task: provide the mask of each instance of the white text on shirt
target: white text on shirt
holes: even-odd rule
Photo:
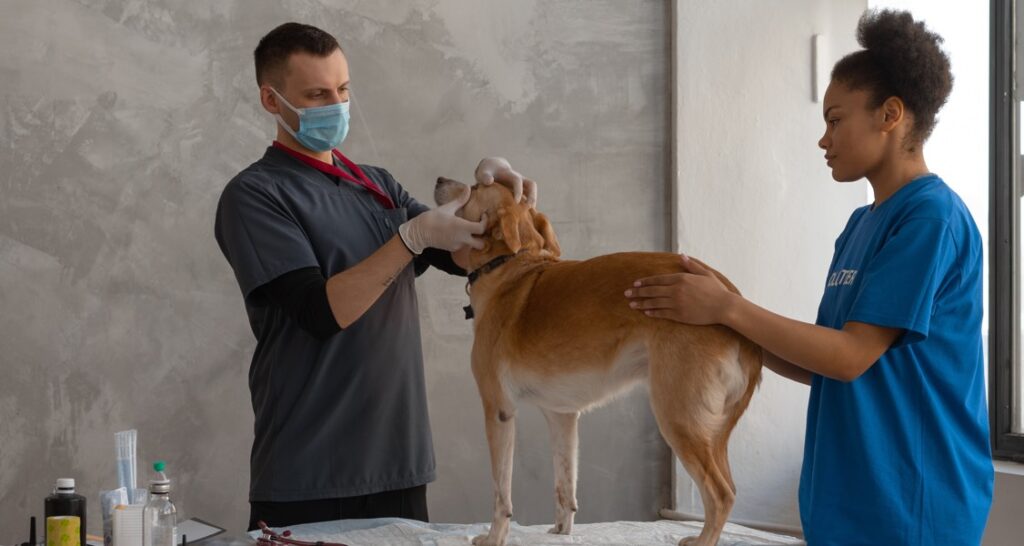
[[[859,270],[848,270],[844,269],[831,273],[828,280],[827,287],[852,285]]]

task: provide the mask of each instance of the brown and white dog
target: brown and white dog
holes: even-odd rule
[[[647,316],[629,307],[623,293],[638,278],[681,271],[677,254],[640,252],[612,254],[583,261],[560,261],[560,247],[548,218],[524,203],[515,203],[511,192],[500,184],[470,186],[440,177],[434,192],[438,206],[470,192],[471,197],[457,215],[474,222],[487,217],[483,249],[457,252],[455,258],[470,271],[470,302],[475,315],[472,369],[483,405],[495,493],[495,509],[489,533],[473,539],[475,545],[505,545],[512,516],[511,481],[517,400],[539,405],[549,425],[554,456],[555,494],[555,524],[550,533],[570,534],[577,509],[577,421],[580,413],[598,406],[640,382],[648,382],[653,412],[661,433],[699,488],[707,517],[700,536],[682,539],[681,545],[711,546],[717,542],[736,497],[727,456],[728,437],[759,383],[763,356],[761,348],[728,328],[717,326],[693,326]],[[719,273],[714,272],[731,291],[737,289]]]

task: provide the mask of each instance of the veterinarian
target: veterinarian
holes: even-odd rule
[[[250,531],[261,519],[273,527],[347,518],[401,517],[427,521],[426,484],[435,479],[435,462],[428,418],[414,278],[430,265],[459,276],[466,273],[451,261],[450,250],[482,244],[473,238],[485,226],[453,216],[464,199],[432,210],[415,200],[384,168],[355,164],[338,151],[349,129],[350,78],[346,59],[335,37],[313,26],[286,22],[263,37],[254,53],[261,106],[278,121],[276,139],[260,159],[235,176],[223,190],[216,213],[215,238],[234,272],[257,343],[248,375],[255,418],[250,485]],[[477,172],[478,182],[508,185],[516,195],[535,203],[536,187],[499,158],[486,158]]]
[[[953,86],[948,56],[940,49],[941,39],[904,11],[865,12],[856,31],[863,50],[848,55],[835,64],[824,100],[825,135],[818,142],[837,182],[852,182],[867,177],[875,195],[873,204],[855,210],[838,238],[815,325],[774,314],[730,292],[695,262],[682,258],[683,273],[642,279],[626,293],[631,306],[651,316],[693,324],[724,324],[769,350],[767,366],[785,377],[811,385],[799,498],[803,529],[809,545],[977,545],[981,541],[991,502],[993,483],[981,339],[983,249],[978,229],[960,198],[926,165],[922,149]]]

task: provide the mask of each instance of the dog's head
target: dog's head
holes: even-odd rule
[[[511,191],[503,185],[496,183],[488,185],[477,184],[472,187],[457,181],[442,177],[437,180],[434,196],[437,205],[444,205],[470,192],[470,198],[455,215],[471,221],[479,221],[486,217],[486,230],[481,236],[485,246],[479,250],[467,248],[455,255],[456,261],[475,269],[496,257],[521,252],[554,257],[560,257],[560,246],[548,219],[524,202],[516,203]]]

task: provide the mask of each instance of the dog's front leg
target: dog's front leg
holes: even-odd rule
[[[578,450],[578,412],[560,413],[544,409],[543,413],[548,423],[553,457],[555,485],[555,522],[549,533],[567,535],[571,533],[574,517],[578,509],[576,490]]]
[[[515,435],[515,406],[505,395],[500,383],[492,369],[482,371],[474,364],[474,371],[484,408],[486,433],[490,452],[495,501],[492,523],[488,534],[475,537],[472,542],[476,546],[504,546],[513,514],[513,507],[511,499],[511,484]]]

